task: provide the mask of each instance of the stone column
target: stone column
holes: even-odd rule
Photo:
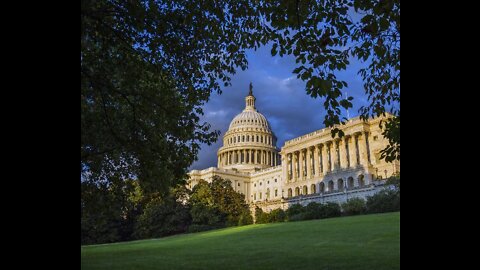
[[[293,179],[295,183],[297,180],[297,172],[298,166],[297,162],[298,160],[297,156],[297,152],[293,152],[293,170],[292,175],[293,173]]]
[[[333,140],[331,141],[330,142],[330,147],[329,145],[330,155],[330,164],[329,169],[330,171],[334,171],[335,169],[336,151],[336,144],[334,140]]]
[[[354,167],[353,164],[354,164],[352,158],[352,148],[351,137],[352,136],[349,135],[345,136],[345,142],[347,157],[347,167]]]
[[[289,158],[287,156],[287,154],[283,154],[281,157],[281,158],[284,162],[282,162],[282,175],[283,179],[287,182],[289,182],[288,175],[288,166],[287,162],[285,162],[285,158]]]
[[[340,167],[344,169],[349,167],[348,166],[347,153],[346,146],[345,137],[344,137],[340,139],[340,146],[339,144],[340,150]]]
[[[318,166],[316,165],[318,158],[318,150],[316,145],[312,146],[312,166],[311,171],[312,177],[314,177],[318,175],[317,170],[318,172]]]
[[[322,167],[323,157],[322,144],[317,144],[319,145],[316,145],[317,154],[316,173],[317,176],[321,176],[323,173],[323,165]]]
[[[371,160],[373,159],[371,155],[370,146],[371,141],[369,136],[370,134],[369,132],[365,132],[364,134],[365,136],[366,144],[366,148],[368,160],[369,165],[370,164],[376,164]]]
[[[321,145],[321,155],[322,161],[321,166],[322,164],[322,169],[321,171],[323,175],[330,171],[329,159],[329,155],[328,151],[329,147],[327,143],[328,142],[326,142]]]
[[[312,155],[313,153],[310,146],[308,146],[307,149],[307,168],[306,166],[307,172],[307,179],[309,179],[313,177],[312,172]]]
[[[300,149],[298,152],[298,177],[301,181],[304,177],[303,176],[303,149]]]
[[[366,143],[365,136],[362,131],[362,133],[359,134],[358,139],[358,143],[360,160],[360,164],[364,166],[365,168],[365,170],[368,166],[368,156],[366,147]],[[366,176],[365,177],[366,179]]]

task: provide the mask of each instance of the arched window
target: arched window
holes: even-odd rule
[[[269,199],[270,197],[270,190],[271,189],[267,188],[266,195],[266,199]]]
[[[324,182],[321,182],[319,186],[320,191],[321,193],[325,192],[325,186]]]
[[[292,196],[292,190],[290,187],[288,190],[288,198],[291,198]]]
[[[359,175],[358,178],[358,183],[359,187],[364,187],[365,185],[364,175]]]
[[[316,192],[316,186],[317,185],[313,184],[311,186],[311,194],[315,194]]]
[[[340,191],[344,191],[344,180],[340,178],[340,179],[337,180],[337,189]]]
[[[299,196],[300,195],[300,191],[299,187],[296,187],[295,190],[295,196]]]
[[[247,135],[247,142],[249,142],[249,137],[251,136]]]
[[[242,142],[246,141],[245,140],[245,136],[242,136]]]
[[[348,189],[353,189],[354,187],[354,181],[353,177],[349,177],[348,180],[347,185]]]
[[[328,191],[330,192],[334,190],[334,184],[333,180],[330,180],[328,183]]]
[[[261,201],[262,197],[262,192],[260,192],[259,194],[259,198]]]
[[[259,136],[257,134],[256,138],[256,142],[259,142]]]
[[[308,189],[306,185],[304,185],[303,188],[303,193],[301,194],[306,195],[308,194]]]
[[[254,193],[254,200],[256,200],[256,193]]]
[[[263,136],[260,136],[260,142],[263,143]]]
[[[278,191],[279,190],[275,189],[275,197],[279,196],[278,195]]]

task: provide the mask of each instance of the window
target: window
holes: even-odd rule
[[[262,186],[262,182],[260,182],[260,186]]]
[[[373,140],[375,140],[375,142],[378,138],[378,136],[373,136]]]
[[[279,196],[278,195],[277,192],[278,194],[278,190],[276,189],[275,189],[275,197]]]
[[[256,193],[254,193],[254,200],[256,200]]]
[[[269,181],[267,181],[267,184],[269,184]]]
[[[239,188],[240,187],[240,183],[238,183]]]
[[[259,196],[260,201],[262,198],[262,193],[260,191]]]
[[[256,142],[259,142],[259,136],[257,134],[256,138]]]
[[[255,182],[254,187],[256,187],[256,183]]]
[[[275,179],[275,182],[277,182],[277,179]]]

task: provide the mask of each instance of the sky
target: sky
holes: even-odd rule
[[[305,83],[291,72],[296,68],[295,58],[289,55],[271,57],[271,45],[267,45],[255,51],[251,50],[247,51],[248,68],[244,72],[239,68],[232,77],[231,86],[222,88],[222,94],[212,93],[210,100],[204,107],[204,114],[201,118],[201,122],[205,121],[211,124],[212,130],[220,130],[221,133],[217,142],[209,146],[203,143],[197,160],[189,169],[204,169],[217,166],[217,150],[222,146],[223,136],[228,129],[231,120],[245,108],[245,98],[248,94],[250,81],[253,85],[253,94],[256,98],[256,109],[266,117],[274,133],[277,137],[277,147],[281,148],[286,141],[320,129],[324,128],[323,120],[325,116],[325,110],[323,106],[324,98],[315,99],[306,94]],[[339,79],[345,80],[348,84],[348,88],[344,90],[349,96],[353,96],[353,106],[348,112],[350,118],[358,116],[358,109],[368,103],[363,89],[361,77],[356,73],[364,65],[356,60],[350,58],[351,65],[344,70],[336,74]],[[347,111],[342,111],[343,116],[347,117]]]

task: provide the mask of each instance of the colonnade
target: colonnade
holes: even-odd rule
[[[218,164],[225,166],[236,164],[255,164],[275,166],[280,164],[280,158],[279,154],[275,151],[255,149],[241,149],[235,150],[226,151],[218,155]]]
[[[286,153],[285,165],[287,174],[287,181],[294,181],[308,179],[318,176],[340,169],[352,168],[360,165],[367,166],[371,163],[368,136],[369,132],[358,132],[321,143],[305,147],[301,149]]]

